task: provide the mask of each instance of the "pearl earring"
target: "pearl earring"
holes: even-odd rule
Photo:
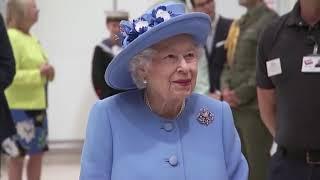
[[[146,84],[147,84],[147,80],[143,80],[143,83]]]

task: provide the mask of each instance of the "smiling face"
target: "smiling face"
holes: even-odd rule
[[[197,75],[198,53],[198,49],[194,41],[191,36],[187,35],[179,35],[169,38],[158,43],[152,47],[156,52],[152,61],[147,68],[145,72],[146,72],[144,78],[148,81],[147,89],[159,96],[163,99],[177,100],[181,100],[185,98],[191,94],[195,86],[196,82]]]

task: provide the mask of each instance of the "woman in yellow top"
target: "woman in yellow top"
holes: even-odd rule
[[[47,143],[47,120],[46,111],[47,103],[46,90],[47,82],[53,80],[54,76],[54,68],[47,62],[47,58],[37,39],[30,34],[30,29],[38,20],[38,11],[35,0],[9,0],[7,6],[7,19],[8,33],[16,61],[16,73],[13,82],[5,92],[8,102],[17,130],[17,140],[20,146],[21,154],[19,157],[11,157],[9,163],[9,180],[21,180],[23,167],[24,157],[28,154],[29,160],[27,164],[27,174],[28,180],[39,180],[41,175],[41,169],[43,152],[48,150]]]

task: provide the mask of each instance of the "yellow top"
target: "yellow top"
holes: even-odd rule
[[[8,29],[8,34],[12,47],[14,54],[16,65],[16,74],[12,83],[5,92],[8,102],[10,109],[45,109],[47,105],[46,98],[46,85],[47,81],[45,77],[40,75],[40,66],[47,62],[47,57],[44,51],[40,45],[37,39],[16,29]]]

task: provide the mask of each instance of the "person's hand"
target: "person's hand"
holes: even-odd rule
[[[221,100],[222,96],[221,92],[219,90],[215,90],[213,93],[209,93],[209,97],[211,97],[218,100]]]
[[[42,65],[41,64],[40,71],[41,75],[46,77],[49,81],[52,81],[54,78],[55,72],[53,66],[47,63],[46,63]]]
[[[53,66],[48,64],[48,76],[47,77],[49,81],[52,81],[54,79],[55,75],[55,71],[53,67]]]
[[[19,148],[18,143],[13,137],[9,137],[7,138],[2,142],[1,146],[5,153],[11,157],[17,157],[21,155],[21,152]]]
[[[224,100],[233,108],[237,108],[239,104],[239,99],[237,95],[236,95],[234,91],[227,88],[225,88],[224,90],[223,88],[222,94],[223,100]]]

